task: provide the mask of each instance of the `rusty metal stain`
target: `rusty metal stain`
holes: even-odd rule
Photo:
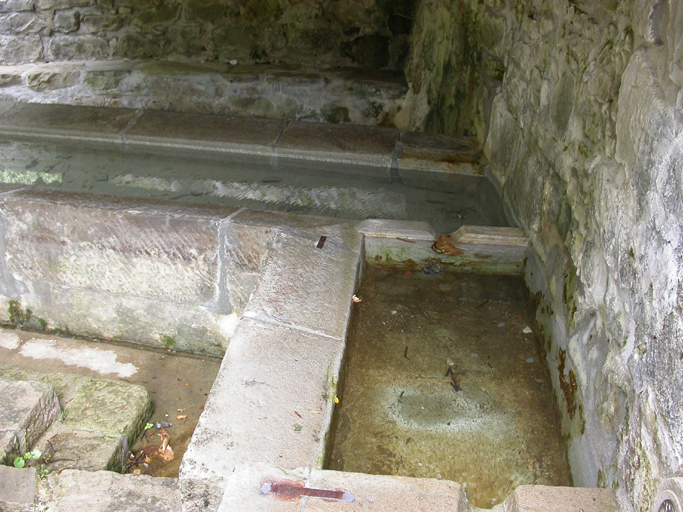
[[[291,481],[283,482],[267,481],[262,484],[260,491],[261,493],[267,495],[274,495],[284,498],[300,498],[305,496],[312,497],[317,497],[327,501],[352,502],[356,499],[352,494],[347,491],[311,488],[305,487],[302,483]]]

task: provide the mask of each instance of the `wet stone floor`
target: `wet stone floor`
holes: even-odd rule
[[[170,461],[157,456],[148,457],[149,461],[139,464],[129,464],[128,472],[136,471],[153,476],[177,478],[181,461],[193,434],[210,390],[220,367],[220,358],[179,354],[163,348],[143,347],[138,345],[69,338],[0,328],[0,363],[39,373],[61,372],[95,378],[122,381],[143,386],[150,394],[154,408],[149,422],[152,426],[133,448],[134,453],[139,454],[140,448],[147,448],[148,453],[163,442],[156,428],[163,426],[174,455]]]
[[[520,278],[444,272],[436,275],[367,266],[350,328],[341,400],[335,419],[335,433],[327,468],[343,471],[453,480],[464,485],[469,499],[475,506],[489,508],[503,501],[519,484],[572,485],[557,408],[537,340],[528,328],[526,294]]]

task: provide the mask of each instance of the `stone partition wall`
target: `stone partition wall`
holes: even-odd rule
[[[536,316],[563,416],[563,431],[568,440],[569,456],[576,485],[616,488],[623,510],[649,510],[660,480],[683,473],[683,302],[680,297],[683,274],[683,109],[683,2],[679,0],[579,1],[424,0],[421,6],[415,28],[413,54],[408,69],[411,102],[403,114],[406,123],[451,133],[473,130],[485,144],[490,173],[500,189],[510,217],[529,235],[532,247],[525,276],[537,303]],[[458,99],[467,89],[477,96],[464,103]]]
[[[376,69],[401,69],[406,55],[416,0],[357,0],[351,1],[319,0],[0,0],[0,64],[111,59],[176,60],[197,62],[282,63],[322,67],[351,66]]]

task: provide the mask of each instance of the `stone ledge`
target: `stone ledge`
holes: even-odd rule
[[[268,324],[245,318],[240,324],[228,348],[219,373],[210,393],[189,447],[183,459],[180,470],[180,480],[206,480],[222,488],[236,466],[253,461],[262,461],[287,467],[321,466],[334,404],[334,396],[344,348],[344,341],[275,324]]]
[[[86,62],[73,61],[5,66],[0,66],[0,97],[22,101],[45,103],[59,103],[68,95],[70,101],[89,106],[112,106],[213,114],[249,115],[285,119],[302,119],[370,125],[391,125],[408,88],[402,77],[392,73],[341,68],[317,70],[293,66],[206,64],[188,64],[166,61],[93,60]]]

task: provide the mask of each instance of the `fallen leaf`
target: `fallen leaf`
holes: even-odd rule
[[[164,461],[168,462],[172,460],[173,460],[174,456],[173,449],[169,446],[167,446],[163,453],[159,454]]]
[[[184,412],[184,409],[177,409],[177,412],[180,413]]]
[[[178,420],[185,420],[187,417],[187,415],[177,415],[176,418]]]
[[[139,469],[134,469],[132,472],[132,474],[137,475],[141,475],[141,470]]]
[[[362,299],[361,299],[355,295],[352,296],[352,300],[354,303],[358,303],[362,302]]]

